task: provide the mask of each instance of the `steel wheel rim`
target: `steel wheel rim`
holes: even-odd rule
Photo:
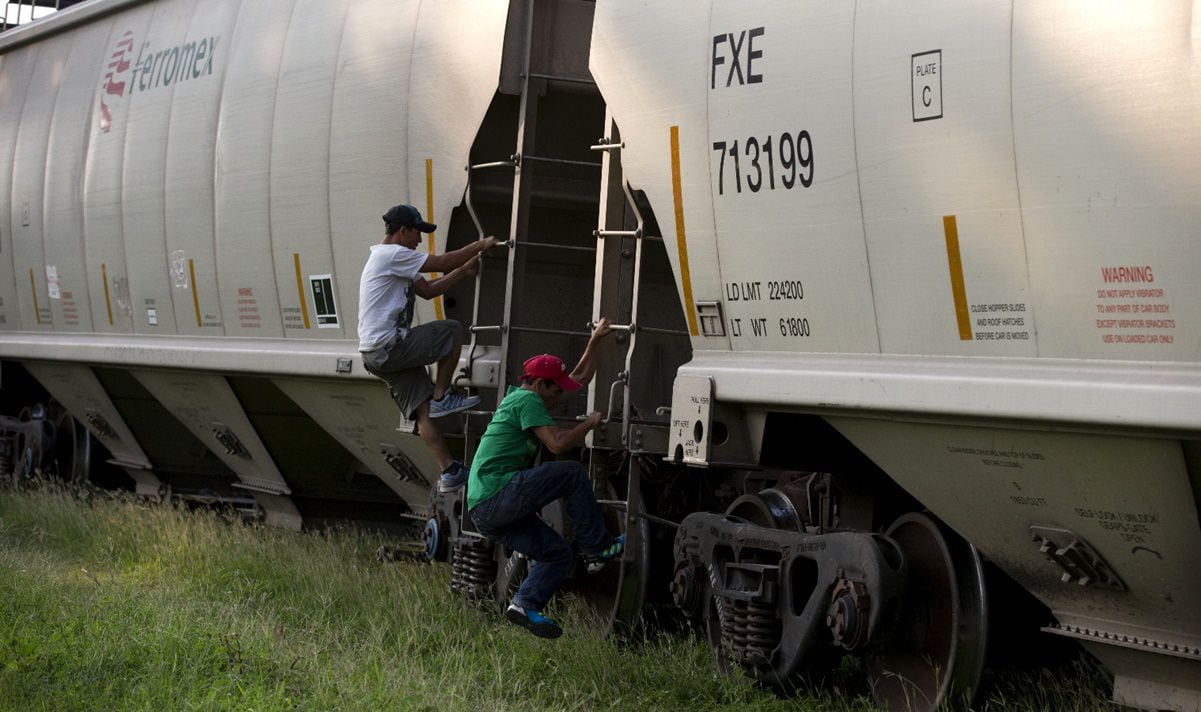
[[[620,561],[612,561],[602,571],[592,574],[585,573],[582,566],[577,566],[576,573],[567,584],[595,610],[607,620],[610,630],[627,631],[634,629],[640,622],[646,587],[646,572],[649,567],[649,527],[646,519],[635,516],[631,532],[624,526],[626,518],[623,510],[610,507],[601,507],[606,527],[611,532],[626,534],[626,550]],[[615,488],[609,483],[604,493],[606,499],[613,500],[618,498]],[[643,501],[633,503],[634,514],[644,513]]]
[[[58,476],[67,481],[78,482],[88,481],[90,472],[90,434],[88,430],[79,425],[71,415],[64,411],[55,426],[56,439],[53,449],[53,457]]]
[[[974,693],[982,671],[986,644],[987,607],[982,564],[976,550],[925,514],[909,513],[897,519],[886,533],[905,550],[909,572],[909,589],[899,617],[900,623],[893,640],[883,649],[869,656],[867,661],[869,682],[875,699],[882,709],[898,712],[929,712],[949,701],[955,702]]]

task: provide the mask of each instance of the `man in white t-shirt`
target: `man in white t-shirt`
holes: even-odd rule
[[[479,397],[459,394],[450,385],[459,360],[466,330],[455,320],[443,320],[412,326],[415,295],[428,300],[441,295],[465,276],[476,274],[481,253],[498,243],[492,235],[440,256],[417,251],[423,233],[432,233],[437,226],[424,221],[417,209],[409,205],[396,205],[384,213],[385,237],[379,245],[373,245],[361,277],[358,322],[359,348],[366,371],[384,380],[404,417],[416,421],[420,435],[443,470],[439,482],[440,491],[452,491],[466,484],[469,472],[462,463],[453,459],[440,432],[430,420],[464,410],[479,404]],[[425,367],[437,363],[435,382],[431,383]],[[443,276],[427,281],[420,273],[441,272]]]

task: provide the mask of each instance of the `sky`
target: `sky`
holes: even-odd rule
[[[4,15],[3,19],[6,24],[14,25],[30,21],[31,13],[34,20],[55,12],[55,8],[45,7],[34,7],[28,4],[24,4],[13,2],[6,2],[4,8]]]

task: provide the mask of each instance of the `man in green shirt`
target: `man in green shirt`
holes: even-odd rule
[[[510,387],[485,432],[473,460],[467,491],[467,506],[478,531],[525,555],[533,564],[505,613],[507,619],[543,638],[558,638],[563,629],[542,612],[570,569],[575,554],[562,537],[538,517],[539,510],[559,498],[575,526],[576,538],[586,556],[604,561],[619,556],[624,548],[624,535],[615,538],[608,533],[584,467],[576,461],[553,461],[530,467],[542,444],[558,456],[583,443],[586,433],[601,424],[603,415],[595,411],[573,428],[557,428],[548,411],[566,394],[588,384],[596,370],[596,350],[599,340],[611,332],[608,320],[601,318],[593,332],[583,356],[570,375],[560,358],[545,354],[525,360],[520,386]]]

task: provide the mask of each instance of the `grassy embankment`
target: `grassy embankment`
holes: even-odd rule
[[[684,637],[662,637],[626,646],[593,632],[597,623],[572,599],[554,604],[567,633],[557,641],[542,641],[449,593],[449,567],[411,562],[377,564],[372,556],[380,538],[357,531],[298,534],[225,522],[218,514],[143,505],[104,493],[0,489],[0,710],[140,709],[149,710],[229,709],[492,710],[630,709],[872,710],[863,683],[787,700],[735,678],[713,675],[705,643]],[[1066,681],[1057,673],[1003,677],[978,710],[1104,710],[1105,680],[1094,670],[1083,669]]]

